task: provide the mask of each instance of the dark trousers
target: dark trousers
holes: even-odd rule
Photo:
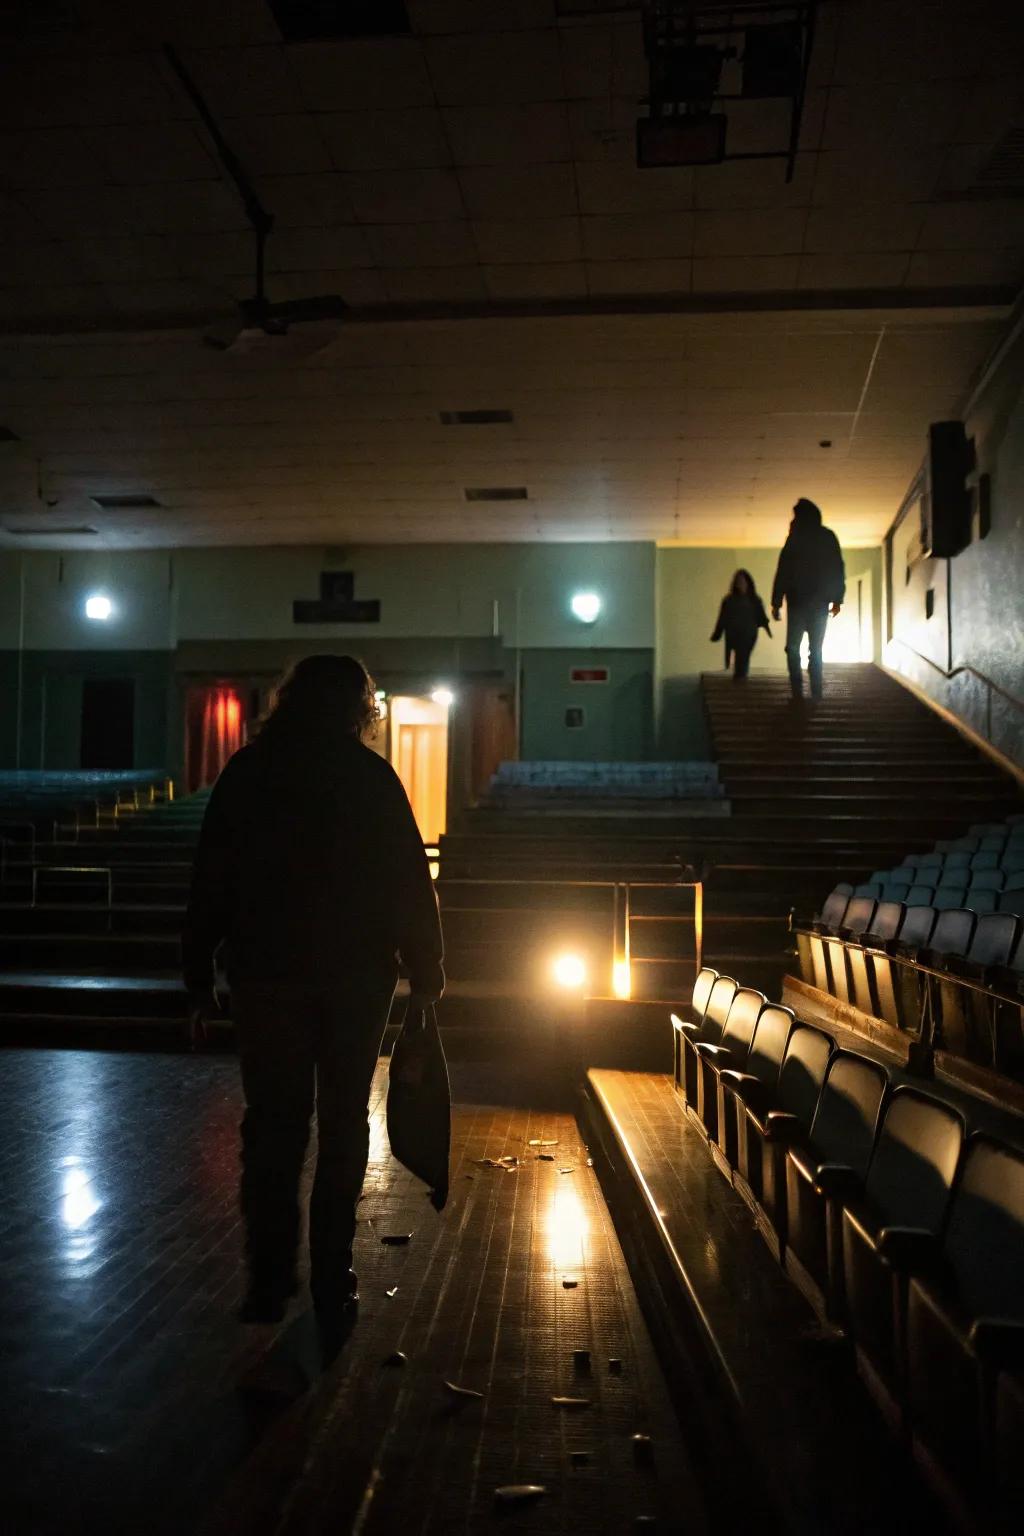
[[[296,985],[232,985],[232,1010],[238,1037],[245,1110],[241,1125],[241,1204],[246,1232],[246,1251],[251,1286],[280,1299],[294,1291],[300,1227],[299,1188],[314,1104],[317,1112],[318,1150],[309,1210],[310,1285],[315,1303],[327,1304],[347,1291],[357,1201],[365,1175],[369,1144],[367,1104],[395,981],[374,979],[328,989]]]
[[[793,696],[798,698],[803,696],[803,682],[800,655],[803,636],[807,633],[809,648],[808,669],[811,697],[821,699],[823,688],[822,650],[828,619],[828,604],[816,601],[791,602],[787,599],[787,635],[785,651]]]
[[[734,642],[734,661],[733,676],[737,679],[742,679],[748,677],[750,660],[754,646],[754,642],[740,644]]]

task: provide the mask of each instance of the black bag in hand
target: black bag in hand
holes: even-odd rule
[[[439,1212],[446,1203],[449,1186],[450,1125],[450,1086],[445,1056],[437,1027],[435,1010],[408,1009],[390,1059],[387,1105],[387,1131],[393,1155],[431,1188],[431,1202]]]

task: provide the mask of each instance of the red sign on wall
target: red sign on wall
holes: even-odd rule
[[[610,676],[609,667],[572,667],[570,671],[570,683],[608,683]]]

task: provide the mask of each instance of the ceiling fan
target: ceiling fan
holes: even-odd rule
[[[265,244],[274,226],[274,215],[264,207],[238,158],[224,138],[203,96],[171,44],[164,44],[164,54],[198,112],[214,144],[223,167],[237,190],[256,239],[255,291],[251,297],[238,301],[239,319],[209,328],[202,340],[216,350],[250,350],[262,344],[264,338],[290,338],[293,344],[288,350],[315,350],[331,339],[348,311],[347,303],[337,294],[317,295],[276,302],[270,300],[265,289]],[[305,333],[294,337],[292,327],[305,326]]]

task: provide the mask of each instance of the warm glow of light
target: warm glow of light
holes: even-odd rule
[[[599,615],[602,606],[600,597],[596,593],[590,592],[580,592],[573,595],[571,602],[571,609],[575,617],[585,624],[593,623]]]
[[[438,861],[432,859],[428,864],[429,871],[431,879],[436,881],[439,876],[440,865]]]
[[[546,1242],[550,1261],[557,1269],[575,1269],[586,1261],[586,1241],[589,1234],[589,1225],[585,1208],[579,1196],[567,1182],[560,1180],[555,1187],[546,1222]]]
[[[380,690],[375,693],[375,700],[377,707],[380,720],[385,721],[388,717],[388,707],[386,695],[384,691]]]
[[[561,986],[567,989],[579,989],[584,985],[587,975],[586,965],[581,957],[575,954],[565,953],[557,957],[553,962],[552,971],[555,981]]]
[[[613,964],[613,993],[617,998],[625,1000],[629,999],[631,995],[631,969],[629,961],[625,959],[616,959]]]
[[[434,690],[431,695],[433,702],[445,708],[450,708],[453,704],[455,700],[455,695],[449,688],[441,686]]]
[[[87,618],[96,621],[108,621],[113,614],[113,606],[111,601],[106,595],[96,593],[91,595],[86,598],[84,611]]]

